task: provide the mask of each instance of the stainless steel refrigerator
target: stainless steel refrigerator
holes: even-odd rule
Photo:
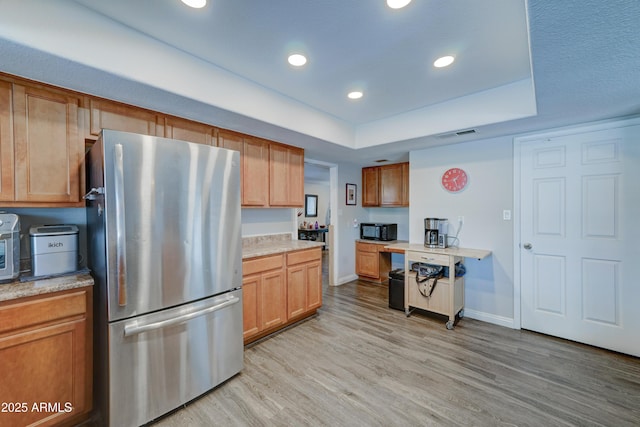
[[[224,149],[162,138],[103,129],[102,135],[87,154],[88,186],[91,190],[87,195],[88,265],[95,279],[94,300],[94,376],[95,404],[100,425],[133,426],[144,424],[199,396],[238,373],[243,368],[241,239],[239,153]]]

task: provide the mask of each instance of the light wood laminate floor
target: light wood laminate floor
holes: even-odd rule
[[[405,313],[387,308],[387,287],[358,281],[325,290],[324,304],[317,317],[246,349],[244,370],[225,384],[178,411],[158,421],[156,426],[423,426],[640,426],[640,359],[530,332],[514,330],[466,318],[462,319],[453,331],[446,330],[443,318],[416,313],[407,319]]]

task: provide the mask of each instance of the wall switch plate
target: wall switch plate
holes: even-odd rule
[[[511,210],[503,210],[503,220],[507,221],[511,220]]]

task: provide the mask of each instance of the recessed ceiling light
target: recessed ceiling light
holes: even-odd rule
[[[298,54],[293,54],[288,57],[288,62],[292,65],[298,67],[303,65],[307,63],[307,59],[304,55]]]
[[[440,68],[445,67],[450,65],[454,62],[455,58],[452,56],[445,56],[438,58],[433,64],[435,67]]]
[[[399,9],[404,7],[408,5],[411,1],[412,0],[387,0],[387,4],[390,8],[395,9]]]
[[[359,91],[353,91],[347,94],[348,98],[353,99],[359,99],[363,97],[363,92]]]
[[[193,8],[201,8],[205,6],[206,4],[206,0],[182,0],[183,3]]]

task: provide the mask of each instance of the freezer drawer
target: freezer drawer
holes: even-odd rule
[[[167,310],[109,324],[109,426],[136,426],[144,424],[174,409],[204,393],[239,372],[243,368],[242,315],[242,291],[238,290]]]

